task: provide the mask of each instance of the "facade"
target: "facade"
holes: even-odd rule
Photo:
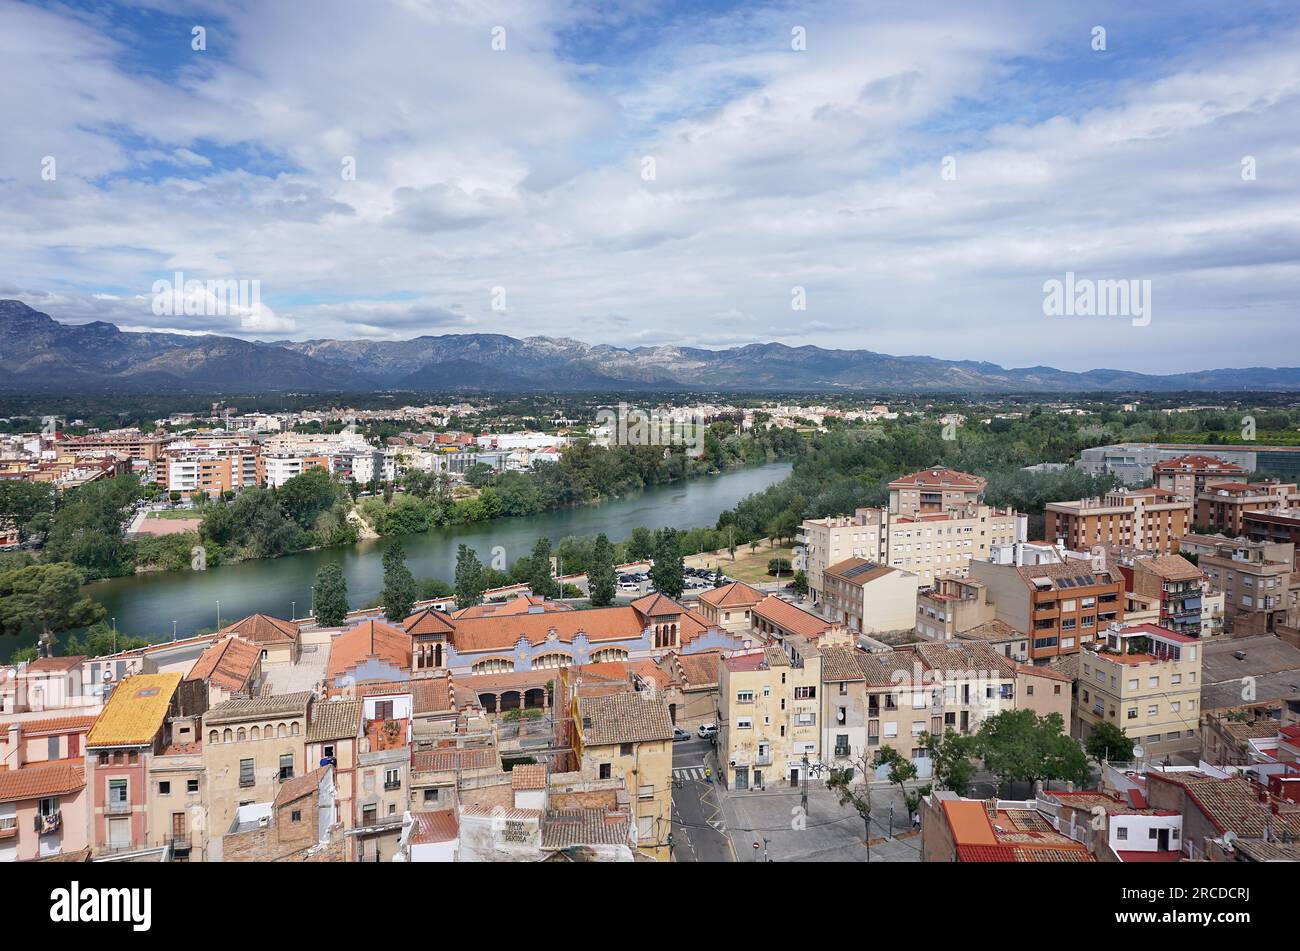
[[[1107,722],[1122,730],[1142,748],[1147,758],[1200,748],[1199,730],[1202,658],[1198,635],[1181,634],[1150,624],[1131,626],[1112,625],[1105,633],[1105,641],[1098,650],[1085,652],[1080,658],[1078,694],[1073,735],[1084,741],[1098,723]]]
[[[170,492],[178,492],[185,496],[217,497],[226,492],[234,492],[259,483],[260,446],[252,440],[223,438],[219,439],[192,439],[172,442],[162,451],[155,468],[155,478],[158,485]]]
[[[1108,625],[1124,618],[1123,580],[1116,575],[1071,561],[1066,563],[1019,567],[981,562],[972,562],[971,576],[985,585],[994,604],[997,618],[1014,629],[1030,635],[1028,658],[1033,663],[1044,663],[1054,657],[1076,653],[1084,646],[1095,642]]]
[[[1208,584],[1224,594],[1224,623],[1229,634],[1248,624],[1257,625],[1259,631],[1273,633],[1287,620],[1295,555],[1291,543],[1253,542],[1243,538],[1229,538],[1222,535],[1196,535],[1185,538],[1180,545],[1181,551],[1195,556]]]
[[[861,508],[854,515],[805,520],[802,524],[800,566],[805,570],[814,603],[820,603],[824,589],[823,572],[831,565],[849,558],[860,558],[915,574],[921,586],[928,586],[941,576],[964,575],[970,560],[988,558],[995,546],[1011,545],[1026,540],[1027,520],[1017,513],[997,510],[981,503],[985,479],[938,467],[909,474],[889,484],[890,504],[888,508]]]
[[[87,847],[88,805],[84,764],[79,759],[34,764],[0,771],[0,864],[50,857],[79,851]]]
[[[1157,610],[1156,624],[1179,633],[1200,636],[1202,628],[1203,588],[1203,573],[1198,567],[1179,555],[1164,555],[1151,558],[1138,558],[1133,560],[1131,566],[1122,565],[1118,568],[1129,582],[1130,590],[1155,605]]]
[[[1160,460],[1152,465],[1152,480],[1155,487],[1182,498],[1195,499],[1208,487],[1217,483],[1243,481],[1248,474],[1245,468],[1235,463],[1225,461],[1215,456],[1201,455],[1188,455],[1177,458]]]
[[[1246,529],[1245,516],[1250,513],[1261,513],[1280,508],[1285,509],[1300,501],[1300,494],[1295,483],[1234,481],[1217,483],[1207,486],[1196,497],[1196,526],[1209,527],[1233,536],[1244,534]]]
[[[1097,545],[1106,545],[1117,548],[1133,548],[1163,554],[1176,552],[1177,539],[1192,530],[1193,502],[1164,490],[1163,489],[1115,490],[1104,497],[1049,503],[1045,506],[1045,535],[1048,540],[1060,542],[1073,549],[1086,551]]]
[[[362,701],[354,699],[333,699],[312,703],[305,738],[305,767],[312,769],[328,766],[332,768],[339,816],[345,830],[352,828],[354,823],[355,777],[362,732]]]
[[[748,632],[751,624],[750,610],[765,597],[763,593],[743,582],[736,581],[702,592],[698,598],[700,615],[711,624],[736,633]]]
[[[915,612],[918,578],[913,573],[896,569],[859,558],[850,558],[827,567],[823,573],[822,613],[856,632],[871,633],[911,630],[915,625]]]

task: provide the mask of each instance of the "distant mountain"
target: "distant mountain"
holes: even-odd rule
[[[344,391],[403,390],[483,392],[561,390],[593,392],[678,389],[752,391],[1070,392],[1219,390],[1300,391],[1300,367],[1224,369],[1159,376],[1106,368],[1077,373],[1044,366],[1009,369],[990,363],[764,343],[717,351],[671,346],[624,348],[546,337],[516,338],[494,334],[423,336],[404,341],[328,340],[252,342],[229,337],[122,331],[110,323],[62,324],[16,300],[0,300],[0,391],[36,392],[149,391]]]

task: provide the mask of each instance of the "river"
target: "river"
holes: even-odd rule
[[[162,639],[176,635],[185,636],[218,623],[218,602],[222,625],[259,612],[287,618],[293,610],[299,617],[308,613],[315,573],[320,566],[337,560],[343,567],[353,608],[369,603],[382,590],[382,555],[390,539],[378,539],[344,547],[302,552],[272,560],[244,562],[200,571],[152,572],[91,583],[83,590],[104,606],[119,631]],[[773,463],[651,488],[605,503],[556,510],[536,516],[497,519],[489,522],[443,528],[401,538],[409,567],[417,578],[438,577],[452,581],[458,545],[464,543],[475,549],[484,564],[490,564],[494,549],[500,546],[509,562],[530,553],[536,539],[546,534],[555,545],[563,536],[606,533],[613,542],[626,538],[637,526],[688,528],[714,526],[719,515],[745,497],[785,478],[791,470],[790,463]]]

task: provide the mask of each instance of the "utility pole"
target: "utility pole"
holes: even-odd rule
[[[808,807],[808,784],[809,762],[806,752],[802,758],[801,795],[801,807],[806,818]]]

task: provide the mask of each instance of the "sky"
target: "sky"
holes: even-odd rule
[[[1219,367],[1300,365],[1300,23],[1295,3],[826,2],[795,3],[382,0],[0,3],[0,298],[18,298],[64,322],[111,321],[122,327],[271,339],[354,338],[390,340],[445,333],[540,335],[633,347],[728,347],[763,341],[1079,370],[1108,367],[1163,373]],[[261,306],[205,315],[160,311],[157,289],[180,273],[186,281],[254,281]],[[1119,280],[1140,294],[1120,313],[1049,313],[1047,287]]]

